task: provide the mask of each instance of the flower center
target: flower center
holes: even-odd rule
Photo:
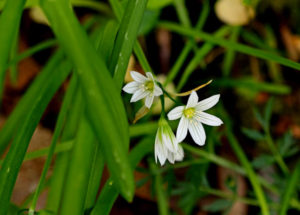
[[[143,85],[145,86],[145,90],[150,91],[152,92],[154,89],[154,82],[152,81],[148,81]]]
[[[191,107],[192,108],[188,108],[183,111],[184,116],[189,119],[193,117],[195,114],[195,108]]]

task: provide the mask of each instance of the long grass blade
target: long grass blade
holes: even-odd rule
[[[124,106],[121,100],[120,93],[117,91],[103,59],[99,57],[95,49],[82,29],[74,13],[69,6],[67,1],[60,1],[42,0],[41,5],[51,23],[55,34],[59,42],[75,65],[77,70],[83,92],[83,96],[86,103],[87,114],[99,142],[102,146],[110,172],[115,180],[118,187],[124,198],[131,202],[134,194],[134,184],[133,173],[130,167],[125,147],[129,143],[128,128],[128,124],[125,111]],[[73,44],[77,44],[75,47]]]

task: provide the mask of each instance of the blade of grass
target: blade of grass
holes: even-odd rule
[[[175,7],[177,15],[178,16],[180,21],[182,25],[186,27],[190,27],[191,25],[190,19],[189,18],[187,9],[186,9],[184,0],[174,0],[173,3]]]
[[[283,57],[276,55],[273,53],[248,46],[243,44],[237,43],[223,39],[217,37],[207,33],[193,30],[189,28],[183,27],[171,22],[159,22],[158,26],[183,35],[195,37],[193,38],[200,38],[204,40],[223,47],[227,48],[231,48],[231,49],[248,55],[257,57],[261,59],[273,61],[281,65],[292,68],[296,70],[300,70],[300,64],[292,61]]]
[[[152,175],[153,173],[154,180],[153,182],[157,199],[158,209],[160,215],[168,215],[169,213],[168,199],[166,193],[165,189],[163,185],[162,176],[157,172],[158,168],[154,161],[149,159],[148,161],[150,168]]]
[[[281,194],[281,200],[279,212],[279,215],[283,215],[287,214],[287,211],[289,207],[289,204],[291,200],[293,195],[297,189],[296,187],[299,185],[300,171],[300,162],[298,162],[292,174],[291,174],[287,184],[286,189],[284,189],[284,192],[282,196]]]
[[[0,101],[2,101],[3,92],[4,88],[4,83],[7,65],[8,61],[18,30],[22,14],[23,9],[25,5],[26,0],[20,0],[18,1],[6,1],[2,12],[0,18],[0,33],[1,31],[0,38],[1,43],[0,48]]]
[[[8,62],[8,66],[11,66],[18,63],[20,61],[28,57],[33,55],[38,52],[43,50],[54,46],[57,45],[57,40],[53,39],[49,39],[49,40],[40,43],[34,46],[18,55],[11,59],[9,63]]]
[[[67,151],[56,156],[53,174],[52,173],[51,179],[51,183],[49,192],[45,209],[52,212],[54,214],[58,214],[59,205],[61,201],[62,193],[64,185],[67,170],[69,163],[71,151]],[[78,130],[78,126],[83,112],[83,100],[82,96],[80,92],[80,88],[78,88],[73,102],[71,106],[70,105],[70,110],[66,119],[66,123],[64,127],[63,132],[61,136],[61,142],[70,141],[74,142],[75,137]],[[61,145],[59,143],[58,147]]]
[[[170,82],[174,80],[184,63],[188,55],[195,45],[195,42],[190,39],[187,44],[186,44],[178,57],[175,62],[175,63],[168,74],[166,81],[165,80],[164,86],[165,86]],[[205,0],[203,4],[203,8],[202,9],[198,20],[196,26],[195,24],[195,29],[200,30],[202,29],[204,25],[209,14],[210,9],[209,4],[209,0]]]
[[[71,103],[73,98],[76,91],[77,83],[77,77],[73,75],[68,89],[63,102],[56,124],[54,132],[49,150],[47,159],[44,165],[44,167],[41,175],[40,180],[34,195],[33,198],[32,202],[29,208],[29,215],[33,215],[35,214],[35,210],[38,198],[41,192],[41,189],[43,185],[46,178],[47,173],[51,163],[56,146],[56,144],[61,133],[66,116]]]
[[[134,194],[134,183],[133,174],[126,154],[126,150],[124,146],[128,145],[129,140],[128,133],[128,124],[124,107],[120,95],[115,86],[102,58],[100,58],[84,32],[81,28],[79,23],[73,11],[69,6],[67,1],[60,1],[42,0],[41,5],[49,20],[52,25],[55,34],[60,43],[76,67],[81,84],[86,105],[88,117],[96,134],[100,144],[102,144],[108,167],[121,192],[122,196],[130,202]]]
[[[205,43],[201,48],[197,50],[195,55],[186,68],[176,88],[177,92],[180,92],[183,87],[194,70],[199,64],[200,61],[211,51],[214,46],[213,44],[209,43]],[[228,25],[217,30],[213,35],[214,35],[219,38],[223,37],[229,32],[230,28],[229,29]]]
[[[50,101],[54,94],[61,85],[68,75],[71,70],[71,65],[69,61],[61,62],[63,58],[63,53],[60,51],[50,60],[44,68],[40,75],[35,79],[33,83],[26,92],[5,123],[0,132],[0,154],[2,154],[12,138],[19,129],[20,125],[20,122],[24,121],[27,116],[27,113],[35,106],[40,106],[36,108],[44,110]],[[43,97],[43,100],[36,99]],[[46,90],[40,90],[44,88]],[[63,75],[62,77],[61,72]]]
[[[226,128],[225,132],[229,142],[232,148],[245,170],[249,178],[251,184],[254,190],[254,192],[258,200],[261,209],[261,213],[264,215],[269,215],[270,213],[269,207],[264,193],[262,189],[261,184],[253,169],[244,152],[238,142],[236,138],[233,134],[233,131],[231,127],[231,123],[228,116],[223,108],[222,109],[222,114]]]
[[[16,55],[17,57],[19,45],[19,30],[18,28],[15,32],[13,44],[10,55],[9,60],[13,59]],[[18,70],[17,63],[13,63],[15,64],[11,64],[9,68],[10,72],[10,80],[15,84],[17,80],[18,74]]]
[[[85,117],[83,116],[80,123],[79,128],[78,134],[75,140],[73,150],[71,154],[70,161],[67,173],[66,181],[65,185],[63,189],[63,196],[61,201],[60,208],[58,214],[65,214],[80,215],[84,214],[84,208],[88,185],[90,173],[90,169],[92,165],[93,158],[92,154],[95,149],[96,145],[95,138],[91,127]]]
[[[91,213],[91,215],[96,215],[100,214],[103,215],[107,215],[109,214],[114,202],[115,202],[119,194],[119,193],[115,188],[112,178],[111,178],[109,179],[108,179],[101,191],[100,195],[97,200],[96,204]],[[130,153],[129,157],[130,159],[131,165],[133,169],[137,166],[141,159],[153,149],[153,141],[154,137],[153,136],[149,136],[145,138],[138,144],[138,145],[134,147]]]
[[[291,88],[288,86],[281,84],[277,84],[261,82],[258,82],[254,80],[248,78],[234,79],[222,78],[224,79],[218,79],[214,80],[214,86],[219,87],[238,88],[243,88],[259,92],[267,92],[277,94],[288,94],[291,92]]]
[[[233,62],[235,58],[235,51],[231,49],[227,49],[226,53],[225,54],[222,71],[224,77],[228,77],[230,74],[232,68]],[[237,42],[240,32],[241,28],[242,27],[236,26],[232,28],[232,31],[229,40],[232,42]]]
[[[123,16],[120,25],[120,27],[110,61],[109,68],[110,72],[115,75],[114,76],[115,83],[118,91],[121,89],[127,68],[128,64],[137,35],[148,0],[132,0],[127,2],[126,12]]]
[[[65,80],[68,70],[61,66],[62,67],[58,68],[59,72],[58,71],[55,77],[52,70],[52,79],[48,79],[50,86],[55,86],[49,89],[45,88],[40,88],[41,93],[39,97],[33,99],[38,102],[31,104],[33,105],[30,110],[26,113],[26,117],[24,117],[21,126],[18,131],[4,160],[0,173],[0,207],[1,209],[0,214],[6,214],[13,188],[20,168],[26,152],[28,146],[31,138],[36,127],[48,103],[49,95],[53,95],[57,88],[55,87],[57,83],[61,83],[60,80]],[[45,95],[45,97],[41,97],[41,95]]]

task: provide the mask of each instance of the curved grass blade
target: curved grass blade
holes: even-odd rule
[[[115,44],[112,54],[109,66],[109,69],[114,76],[114,79],[117,87],[117,91],[121,89],[127,68],[128,64],[132,51],[134,43],[135,43],[138,32],[144,13],[147,4],[147,0],[132,0],[127,2],[126,13],[124,13],[120,26],[119,32],[118,32]]]
[[[100,214],[103,215],[107,215],[109,214],[114,202],[115,202],[119,194],[119,193],[115,188],[114,183],[112,178],[110,178],[105,184],[101,191],[100,195],[97,200],[96,204],[91,213],[91,215],[96,215]],[[143,157],[150,152],[153,148],[153,142],[154,138],[153,136],[149,136],[145,138],[138,144],[138,145],[133,148],[129,155],[130,161],[132,168],[135,168]]]
[[[63,189],[63,195],[58,214],[63,214],[82,215],[84,211],[85,202],[90,174],[90,169],[92,165],[93,159],[92,153],[95,149],[96,145],[94,134],[91,127],[83,114],[80,124],[77,137],[76,137],[72,153],[71,154],[65,185]]]
[[[33,107],[38,106],[37,109],[41,109],[42,113],[50,101],[54,94],[61,85],[71,71],[71,65],[69,61],[61,62],[64,56],[62,51],[58,51],[51,59],[44,68],[40,75],[35,79],[33,83],[26,92],[26,93],[19,102],[0,131],[0,153],[1,155],[11,140],[13,136],[19,130],[21,125],[20,122],[23,122]],[[43,100],[36,99],[38,98],[43,98]],[[44,88],[46,90],[40,90]]]
[[[0,42],[1,40],[0,47],[0,100],[2,100],[3,91],[4,87],[4,82],[6,71],[8,61],[12,48],[14,44],[14,38],[16,38],[21,18],[22,13],[26,0],[19,0],[17,1],[6,1],[6,2],[0,17]]]
[[[53,28],[55,34],[60,43],[76,67],[80,81],[87,110],[87,115],[96,134],[99,142],[102,146],[110,172],[115,180],[123,197],[129,201],[132,200],[134,193],[134,184],[133,173],[130,167],[125,148],[129,141],[128,130],[128,124],[124,107],[119,93],[116,89],[112,79],[108,71],[102,58],[100,58],[85,33],[81,28],[79,23],[68,4],[68,1],[62,1],[42,0],[41,5],[47,16]]]
[[[57,88],[53,87],[49,89],[45,88],[40,89],[41,92],[39,97],[33,99],[37,101],[26,114],[20,127],[12,143],[9,151],[4,160],[2,167],[0,171],[0,209],[1,207],[0,215],[5,215],[6,214],[12,192],[17,176],[26,152],[28,146],[31,138],[36,127],[48,103],[49,97],[52,97],[48,95],[53,95]],[[52,79],[48,79],[50,86],[56,86],[57,82],[61,83],[60,80],[65,80],[66,76],[68,73],[68,68],[66,71],[64,65],[57,69],[56,75],[52,70]],[[45,97],[42,96],[45,95]]]
[[[300,170],[300,163],[299,161],[296,165],[296,166],[288,181],[286,189],[284,189],[284,192],[282,196],[281,197],[281,202],[280,206],[279,215],[283,215],[287,214],[287,211],[289,207],[290,202],[293,196],[293,195],[297,189],[297,186],[299,186]]]
[[[227,48],[252,56],[257,57],[261,59],[268,60],[272,61],[284,66],[292,68],[296,70],[300,70],[300,64],[298,63],[277,55],[273,53],[255,48],[242,44],[226,40],[226,39],[219,38],[212,35],[204,32],[196,31],[192,29],[180,26],[177,24],[170,22],[162,22],[157,25],[159,26],[180,34],[197,38],[200,38],[204,40],[223,47]]]
[[[41,175],[40,180],[34,195],[33,198],[32,203],[29,209],[29,215],[33,215],[35,214],[35,210],[38,198],[41,192],[41,189],[43,185],[46,178],[47,173],[50,166],[55,149],[59,136],[61,133],[63,126],[67,113],[68,110],[73,98],[76,91],[77,84],[77,80],[76,76],[72,76],[72,78],[67,92],[64,99],[57,121],[54,132],[49,150],[47,159],[44,165],[44,167]]]

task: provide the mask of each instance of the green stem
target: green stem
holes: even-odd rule
[[[271,136],[270,133],[269,129],[268,129],[265,131],[266,135],[266,141],[272,153],[275,158],[275,159],[283,173],[287,175],[288,173],[289,175],[289,170],[283,159],[275,145]]]

